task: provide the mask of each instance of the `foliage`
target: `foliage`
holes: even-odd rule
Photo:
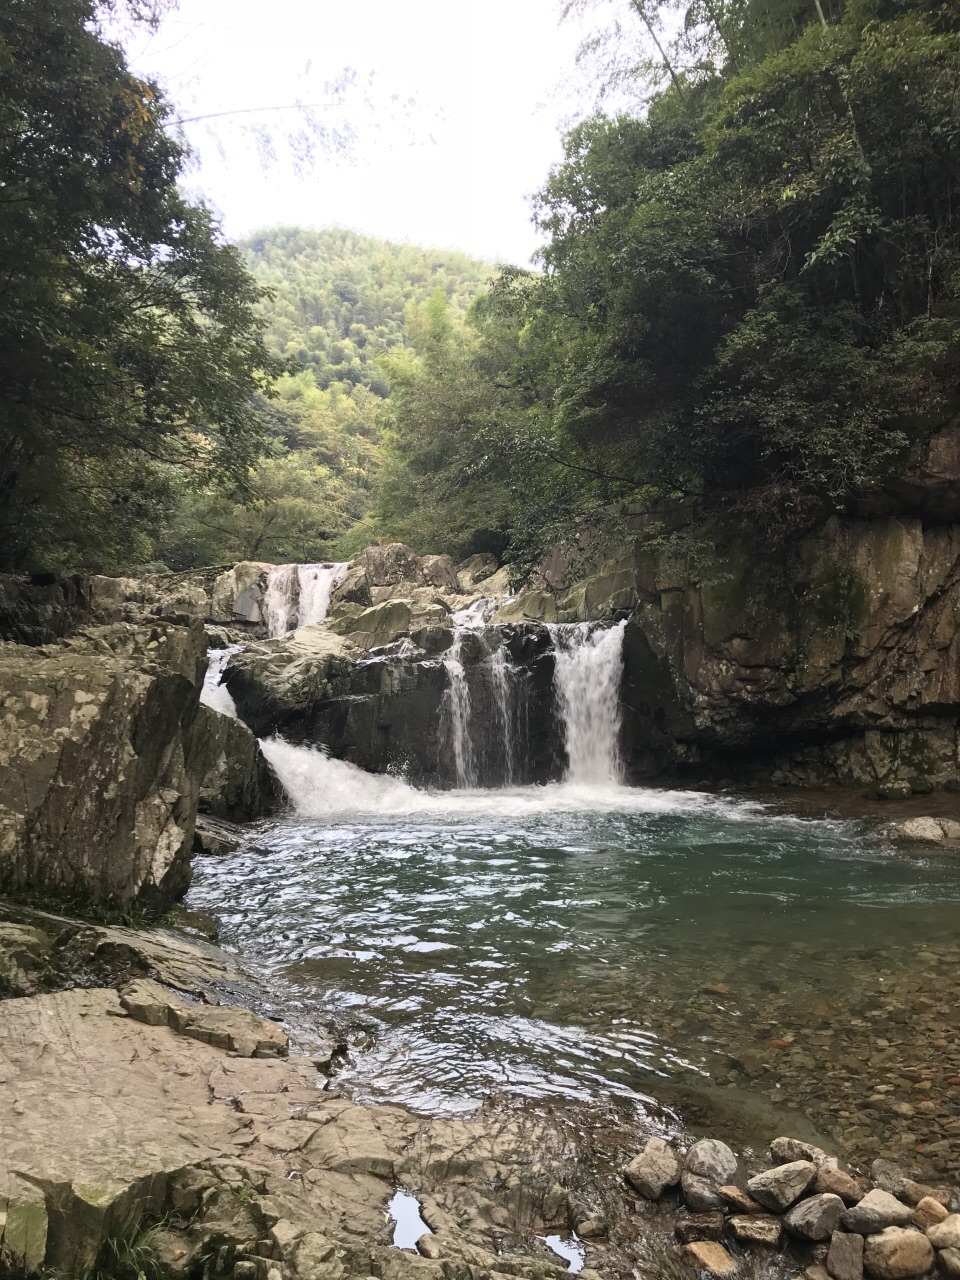
[[[172,569],[244,559],[307,562],[348,556],[376,539],[377,532],[367,519],[373,484],[381,463],[381,440],[392,369],[403,378],[407,320],[430,295],[441,296],[456,316],[462,313],[493,269],[462,254],[381,241],[342,229],[310,230],[279,228],[259,233],[243,246],[250,270],[271,292],[262,309],[266,344],[276,356],[297,362],[301,372],[279,380],[276,400],[259,402],[258,411],[270,447],[254,468],[244,492],[233,495],[195,486],[182,493],[175,515],[157,546],[157,553]]]
[[[120,50],[101,36],[95,0],[12,0],[0,10],[0,217],[0,555],[6,567],[104,567],[148,556],[151,535],[172,503],[176,473],[242,485],[260,448],[261,427],[249,404],[283,368],[261,341],[257,306],[263,297],[235,248],[224,243],[209,211],[182,198],[175,184],[186,157],[167,126],[170,109],[157,86],[130,73]]]
[[[472,510],[496,510],[510,558],[529,564],[558,532],[594,534],[602,524],[661,514],[658,538],[676,527],[676,513],[745,523],[773,546],[884,483],[901,465],[910,447],[954,409],[960,389],[960,250],[956,178],[960,171],[960,10],[927,0],[853,0],[842,9],[777,0],[703,0],[671,36],[668,6],[631,0],[628,8],[655,40],[642,57],[620,61],[646,80],[648,111],[585,120],[567,136],[565,161],[551,175],[537,202],[537,220],[548,235],[541,275],[504,272],[478,316],[474,368],[495,352],[506,359],[475,402],[484,422],[497,424],[496,452],[512,451],[506,490],[501,473],[471,467],[470,409],[464,404],[430,428],[430,449],[403,404],[394,431],[405,444],[383,519],[399,529],[403,507],[449,491],[457,465],[478,478],[465,506],[450,504],[445,531],[464,545]],[[436,404],[465,382],[455,363],[430,392]],[[500,338],[502,325],[512,325],[516,348],[508,354]],[[431,538],[444,541],[443,520],[434,520]],[[524,503],[534,489],[546,500]]]

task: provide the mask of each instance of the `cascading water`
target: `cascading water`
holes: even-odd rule
[[[447,675],[447,687],[443,696],[441,720],[444,737],[452,749],[458,789],[476,787],[477,779],[474,752],[470,730],[471,706],[470,692],[462,656],[462,645],[465,632],[471,629],[455,625],[452,644],[442,659]]]
[[[243,645],[231,645],[221,649],[208,650],[208,665],[200,695],[200,701],[218,712],[233,718],[237,718],[237,709],[233,698],[226,686],[221,683],[224,670],[231,657],[235,654],[243,651]]]
[[[264,599],[264,618],[269,638],[277,638],[292,630],[323,621],[327,615],[333,591],[342,579],[348,567],[346,563],[289,564],[276,566],[268,571]]]
[[[622,766],[619,744],[621,718],[619,692],[623,669],[624,621],[612,627],[602,628],[590,623],[554,626],[555,666],[554,683],[558,716],[563,727],[565,748],[568,760],[564,781],[579,785],[616,785],[622,782]]]
[[[514,707],[513,669],[509,660],[509,652],[505,643],[501,643],[492,649],[487,665],[489,671],[496,715],[501,741],[504,776],[503,781],[506,786],[513,785],[515,778],[516,742]]]
[[[298,604],[298,626],[302,627],[323,621],[327,616],[333,591],[342,579],[348,567],[348,563],[307,564],[298,566],[297,574],[299,587]]]

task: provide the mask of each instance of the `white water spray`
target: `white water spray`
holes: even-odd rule
[[[623,640],[626,621],[605,629],[589,623],[552,626],[555,649],[555,670],[554,681],[558,714],[563,727],[568,763],[564,781],[581,786],[616,785],[622,782],[622,764],[619,747],[621,718],[619,692],[623,669]]]
[[[447,676],[447,688],[444,693],[441,714],[441,722],[445,737],[452,749],[458,789],[475,787],[477,782],[473,745],[470,732],[471,701],[465,668],[462,659],[462,645],[464,633],[472,628],[455,626],[452,644],[442,659]]]
[[[348,563],[318,563],[314,564],[291,564],[275,566],[268,571],[264,599],[264,618],[269,638],[276,638],[301,627],[323,621],[327,616],[333,591],[342,579],[348,567]]]
[[[513,785],[515,777],[516,744],[515,739],[513,673],[506,644],[501,642],[490,654],[488,665],[496,713],[501,740],[504,769],[504,782],[508,787]]]
[[[233,655],[243,651],[243,645],[231,645],[224,648],[208,650],[208,665],[200,695],[200,701],[220,713],[237,719],[237,710],[234,700],[227,687],[221,683],[225,667]]]

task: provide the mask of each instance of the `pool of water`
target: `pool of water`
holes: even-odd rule
[[[960,866],[955,859],[905,858],[855,822],[800,819],[742,802],[687,792],[559,785],[494,792],[422,793],[390,778],[373,779],[317,755],[298,805],[313,815],[259,825],[247,848],[227,860],[201,859],[189,905],[217,914],[223,938],[275,991],[293,1033],[304,1039],[331,1020],[348,1029],[353,1053],[340,1083],[360,1099],[398,1101],[429,1114],[474,1109],[492,1094],[624,1101],[648,1110],[658,1101],[680,1109],[720,1090],[800,1107],[822,1132],[873,1141],[893,1125],[917,1142],[932,1141],[909,1116],[890,1115],[867,1098],[896,1102],[900,1068],[929,1069],[903,1060],[904,1034],[943,1042],[927,1049],[948,1073],[960,1049],[947,984],[957,979]],[[931,1131],[960,1116],[943,1078],[924,1094]],[[938,989],[931,1007],[915,1008],[927,981]],[[894,1085],[883,1085],[889,1059]]]

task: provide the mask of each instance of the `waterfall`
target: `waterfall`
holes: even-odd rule
[[[276,638],[298,628],[322,621],[326,618],[333,592],[348,568],[348,563],[317,563],[313,564],[289,564],[276,566],[268,571],[264,599],[264,618],[269,638]]]
[[[234,700],[227,687],[221,683],[223,672],[230,658],[235,654],[243,651],[243,645],[231,645],[224,648],[208,650],[208,664],[200,697],[200,701],[218,712],[233,718],[237,718],[237,712]]]
[[[447,675],[447,688],[443,695],[441,722],[444,735],[452,750],[458,788],[475,788],[477,781],[473,747],[470,733],[471,703],[465,668],[462,659],[462,645],[464,633],[472,628],[455,625],[452,644],[442,659]]]
[[[509,661],[509,652],[505,643],[501,643],[490,652],[488,664],[499,730],[501,738],[505,785],[513,786],[515,775],[516,738],[514,720],[514,709],[513,670]]]
[[[565,781],[581,785],[618,784],[622,779],[619,737],[621,720],[619,694],[623,665],[624,622],[608,628],[589,623],[554,626],[555,668],[554,683],[558,716],[563,726],[565,746],[568,759]]]

